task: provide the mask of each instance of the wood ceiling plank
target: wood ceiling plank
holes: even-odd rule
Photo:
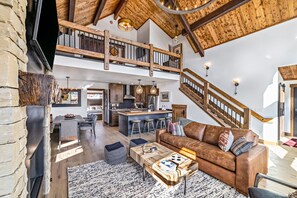
[[[101,0],[98,6],[98,9],[95,16],[93,23],[93,25],[96,25],[98,21],[101,16],[101,15],[103,12],[103,10],[107,2],[107,0]]]
[[[286,66],[280,67],[278,68],[279,72],[282,77],[284,81],[293,80],[297,80],[297,65],[289,65],[291,66]]]

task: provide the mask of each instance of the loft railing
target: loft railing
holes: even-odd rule
[[[268,122],[272,120],[271,118],[265,118],[260,115],[235,99],[215,86],[204,79],[194,72],[187,68],[186,68],[182,74],[181,73],[180,89],[185,93],[201,107],[206,111],[210,111],[226,124],[232,127],[241,128],[250,128],[251,116],[253,116],[262,122]]]
[[[133,66],[138,66],[148,68],[150,76],[153,76],[153,71],[158,70],[180,73],[182,72],[182,55],[171,52],[154,47],[152,44],[145,44],[113,36],[106,29],[104,32],[83,26],[63,20],[59,20],[59,24],[60,36],[59,36],[56,49],[58,53],[63,53],[72,54],[79,56],[102,60],[104,61],[104,69],[108,71],[110,63]]]

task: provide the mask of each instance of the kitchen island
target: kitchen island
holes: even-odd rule
[[[131,134],[132,125],[131,122],[133,120],[141,120],[141,124],[140,124],[142,132],[143,130],[144,120],[147,119],[154,119],[154,125],[156,128],[156,120],[159,118],[164,118],[169,116],[169,114],[173,113],[170,111],[156,110],[158,111],[150,111],[152,112],[144,111],[138,111],[122,112],[118,112],[119,118],[119,132],[120,132],[126,136],[130,136]]]

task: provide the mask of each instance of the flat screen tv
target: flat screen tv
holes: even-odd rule
[[[48,70],[52,70],[54,61],[56,46],[59,30],[58,19],[57,15],[56,0],[34,0],[34,4],[35,8],[33,8],[35,16],[34,22],[33,33],[32,38],[30,42],[33,47],[34,51],[37,53],[38,57],[43,64]]]

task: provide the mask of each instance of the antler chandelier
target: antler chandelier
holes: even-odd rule
[[[180,7],[178,0],[155,0],[156,3],[160,8],[166,12],[173,14],[180,14],[178,15],[189,14],[195,12],[207,7],[216,0],[201,0],[203,3],[204,4],[199,4],[200,0],[196,0],[190,2],[192,2],[193,6],[190,8],[186,6]]]

